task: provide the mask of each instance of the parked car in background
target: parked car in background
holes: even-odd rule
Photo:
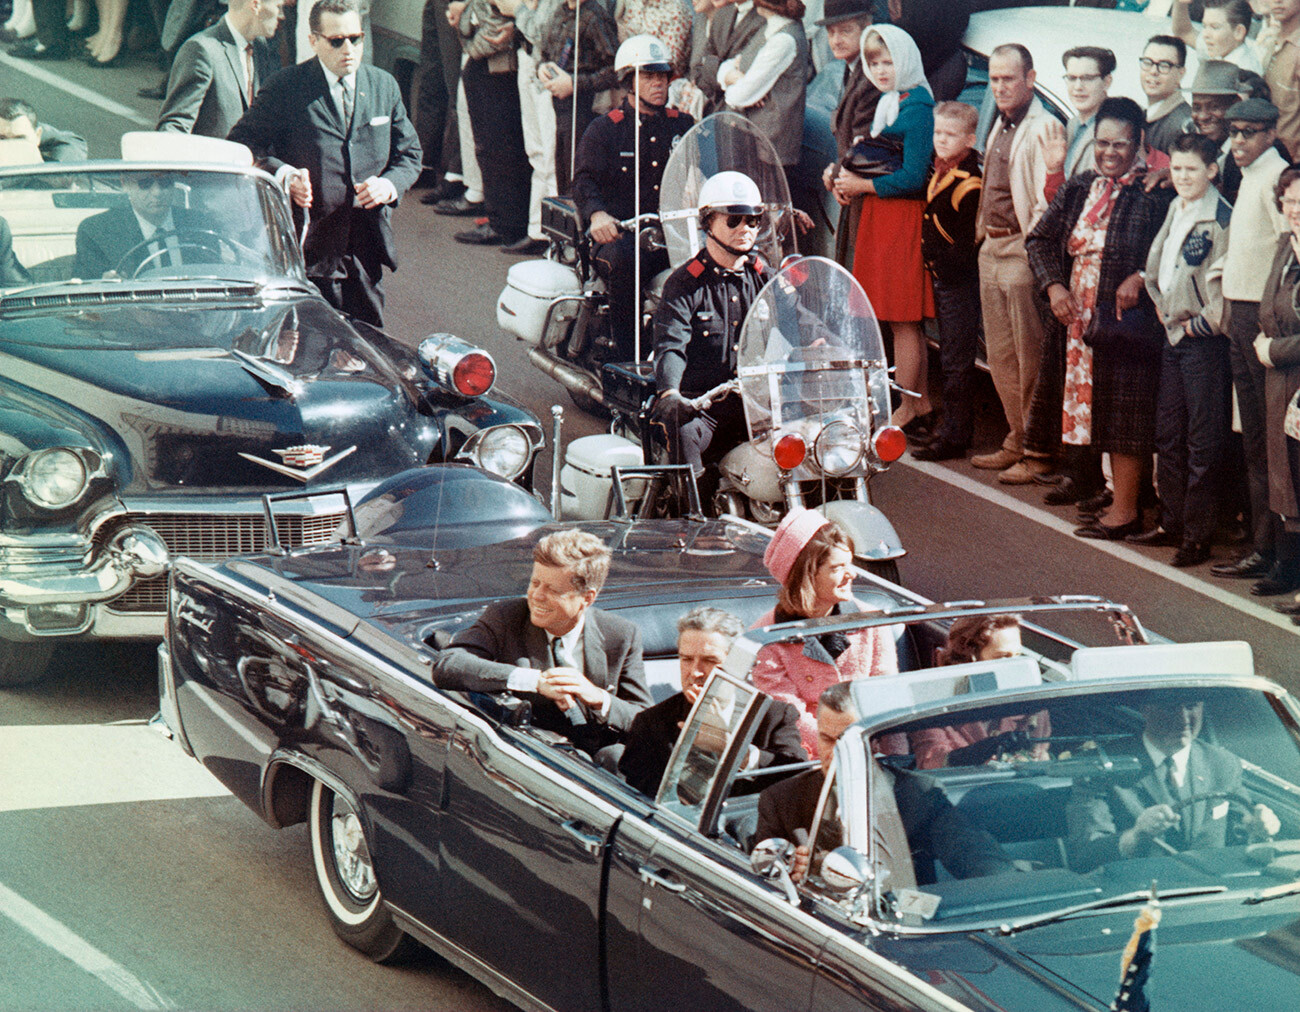
[[[258,170],[181,163],[99,162],[0,171],[0,209],[17,263],[0,278],[0,686],[41,677],[54,644],[74,639],[145,639],[160,636],[166,603],[166,565],[175,554],[213,561],[268,544],[263,495],[346,485],[356,497],[395,472],[431,462],[468,460],[528,487],[543,432],[531,414],[509,399],[490,397],[496,369],[489,355],[450,335],[437,335],[415,348],[335,312],[307,279],[285,196],[269,176]],[[342,500],[290,503],[277,522],[277,539],[291,547],[328,541],[344,516]],[[141,208],[173,224],[144,241],[134,213]]]
[[[1247,643],[1153,644],[1127,607],[1091,597],[934,605],[860,570],[856,595],[875,610],[746,632],[693,706],[654,797],[640,793],[557,734],[531,726],[526,699],[436,689],[429,674],[435,652],[489,604],[525,588],[535,542],[558,525],[520,488],[464,465],[398,475],[358,505],[349,541],[208,563],[175,563],[167,640],[160,648],[161,716],[174,739],[274,828],[307,821],[310,858],[327,919],[341,939],[380,962],[397,958],[418,939],[523,1008],[591,1012],[669,1008],[784,1012],[879,1009],[1024,1011],[1106,1009],[1119,990],[1122,951],[1153,888],[1164,906],[1158,957],[1145,987],[1152,1007],[1290,1010],[1295,1002],[1300,907],[1300,711],[1285,690],[1255,675]],[[839,740],[810,822],[811,874],[791,881],[788,842],[756,842],[755,776],[819,776],[809,764],[748,772],[749,744],[770,703],[746,678],[760,649],[869,625],[887,628],[897,644],[901,672],[852,683],[857,719]],[[761,561],[771,533],[747,521],[691,519],[581,523],[611,546],[614,560],[599,603],[640,627],[653,696],[677,690],[676,618],[699,603],[725,608],[752,624],[777,593]],[[1187,821],[1224,830],[1220,838],[1095,862],[1075,845],[1073,805],[1107,791],[1137,790],[1145,770],[1132,748],[1151,709],[1202,706],[1196,733],[1221,775],[1178,802]],[[951,619],[1012,611],[1023,614],[1028,648],[1022,656],[953,667],[930,666]],[[952,726],[987,726],[1031,714],[1027,736],[995,743],[981,762],[919,770],[913,736]],[[1256,805],[1276,814],[1272,833],[1255,833]],[[1087,644],[1056,629],[1092,623]],[[181,860],[204,861],[199,840]]]

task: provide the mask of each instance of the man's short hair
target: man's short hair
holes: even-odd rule
[[[1067,66],[1070,59],[1092,59],[1096,64],[1102,77],[1112,75],[1117,66],[1117,59],[1113,51],[1108,48],[1086,45],[1072,48],[1066,51],[1062,57],[1062,65]]]
[[[610,549],[596,536],[582,530],[565,530],[548,535],[540,540],[534,548],[533,561],[544,565],[569,570],[574,588],[583,594],[591,590],[599,593],[608,575],[611,557]],[[344,0],[323,0],[323,2],[344,2]]]
[[[1018,58],[1022,69],[1022,73],[1026,76],[1034,68],[1032,55],[1026,46],[1019,43],[1006,43],[997,46],[990,52],[990,60],[994,57],[1014,55]]]
[[[34,130],[40,125],[35,112],[31,105],[25,101],[17,98],[0,98],[0,119],[11,121],[21,118],[26,118]]]
[[[1158,45],[1172,48],[1178,53],[1178,66],[1186,66],[1187,48],[1185,41],[1176,36],[1159,34],[1149,37],[1143,51],[1153,45]]]
[[[1205,0],[1203,9],[1221,9],[1229,25],[1250,28],[1253,17],[1253,11],[1249,0]]]
[[[709,606],[699,606],[682,615],[678,620],[676,626],[678,635],[689,630],[705,633],[717,633],[725,637],[730,642],[743,632],[743,625],[740,619],[725,610]]]
[[[824,706],[835,713],[856,715],[857,711],[852,699],[851,691],[852,681],[845,681],[833,684],[822,691],[818,698],[818,707]]]
[[[1271,103],[1271,87],[1261,75],[1252,71],[1241,68],[1238,72],[1239,93],[1244,99],[1251,98],[1259,98]]]
[[[1130,126],[1134,142],[1140,142],[1144,133],[1146,122],[1145,112],[1134,100],[1125,96],[1111,96],[1104,100],[1098,108],[1095,121],[1097,125],[1106,120],[1113,120],[1126,123]]]
[[[1208,136],[1198,133],[1185,133],[1179,135],[1174,139],[1169,152],[1170,156],[1175,153],[1192,153],[1198,156],[1205,165],[1216,165],[1220,149],[1220,144]]]
[[[325,13],[340,16],[350,13],[355,13],[362,17],[367,10],[360,0],[320,0],[312,8],[309,14],[309,29],[314,34],[320,35],[322,17]]]
[[[935,118],[944,117],[957,122],[969,133],[973,134],[977,131],[979,113],[972,105],[962,102],[950,100],[938,103],[932,111]]]

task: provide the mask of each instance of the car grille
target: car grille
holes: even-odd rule
[[[127,514],[122,521],[143,524],[155,531],[163,540],[171,557],[184,556],[200,561],[219,561],[234,555],[258,552],[267,546],[265,519],[259,514],[201,514]],[[340,511],[307,516],[283,515],[276,517],[277,534],[283,547],[291,548],[328,543],[346,514]],[[110,610],[117,612],[165,612],[167,603],[167,577],[163,576],[138,581],[125,593],[109,603]]]

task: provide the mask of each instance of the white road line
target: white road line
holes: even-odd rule
[[[110,725],[41,725],[0,727],[0,812],[91,805],[223,796],[229,793],[202,765],[184,753],[179,747],[142,723]]]
[[[148,119],[130,107],[117,102],[89,89],[61,77],[51,71],[28,60],[18,59],[0,51],[0,66],[6,66],[108,112],[151,131],[155,124],[153,120]]]
[[[1101,541],[1089,541],[1088,546],[1251,617],[1293,634],[1300,634],[1300,630],[1285,616],[1266,606],[1247,600],[1180,570],[1152,560],[1123,544]],[[973,479],[934,463],[918,461],[908,456],[898,461],[916,470],[993,504],[1006,508],[1040,525],[1070,537],[1079,524],[1068,521]]]
[[[136,1007],[147,1010],[175,1008],[174,1004],[164,997],[153,987],[142,981],[60,922],[0,883],[0,913],[40,941],[97,978]]]

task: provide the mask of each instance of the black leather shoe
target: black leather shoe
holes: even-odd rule
[[[1137,518],[1126,523],[1113,526],[1109,526],[1098,520],[1078,528],[1073,532],[1076,536],[1087,539],[1114,541],[1123,540],[1131,534],[1135,534],[1141,531],[1141,518]]]
[[[1271,571],[1268,575],[1251,586],[1250,591],[1253,596],[1273,596],[1292,592],[1300,588],[1300,577],[1293,573]]]
[[[1099,493],[1078,503],[1078,510],[1081,515],[1095,515],[1112,504],[1113,500],[1113,493],[1108,489],[1102,489]]]
[[[928,437],[932,432],[937,420],[937,415],[933,410],[922,415],[915,416],[901,427],[904,433],[911,439],[922,439]]]
[[[463,183],[444,179],[430,190],[419,198],[422,203],[429,205],[435,205],[444,201],[454,201],[464,196],[466,189]]]
[[[1125,540],[1129,543],[1146,547],[1174,547],[1179,546],[1184,542],[1180,536],[1172,534],[1161,527],[1157,526],[1151,530],[1129,536]]]
[[[521,239],[502,246],[500,251],[507,254],[525,256],[542,256],[548,248],[548,243],[541,239],[532,239],[526,235]]]
[[[454,237],[456,241],[467,244],[487,246],[499,246],[505,244],[508,240],[492,228],[488,223],[484,222],[471,230],[456,233]]]
[[[9,55],[17,58],[44,61],[63,60],[69,58],[69,52],[66,46],[45,46],[37,38],[33,37],[17,43],[8,50]]]
[[[1272,559],[1258,552],[1252,552],[1234,562],[1219,563],[1211,567],[1211,574],[1218,577],[1227,578],[1252,578],[1265,576],[1272,567]]]
[[[462,196],[457,198],[440,201],[434,204],[433,209],[436,214],[447,216],[473,217],[483,215],[486,211],[485,202],[471,203]]]
[[[925,446],[912,451],[912,456],[915,460],[934,462],[958,459],[964,459],[967,451],[967,447],[940,437]]]
[[[1206,541],[1199,542],[1190,540],[1185,540],[1171,560],[1171,565],[1177,568],[1185,568],[1201,564],[1211,557],[1210,544]]]
[[[1300,601],[1291,601],[1279,603],[1274,606],[1276,611],[1286,615],[1295,616],[1300,616]]]
[[[1097,493],[1096,486],[1084,485],[1071,476],[1065,476],[1056,487],[1044,494],[1043,502],[1048,505],[1064,505],[1081,502],[1094,497]]]

